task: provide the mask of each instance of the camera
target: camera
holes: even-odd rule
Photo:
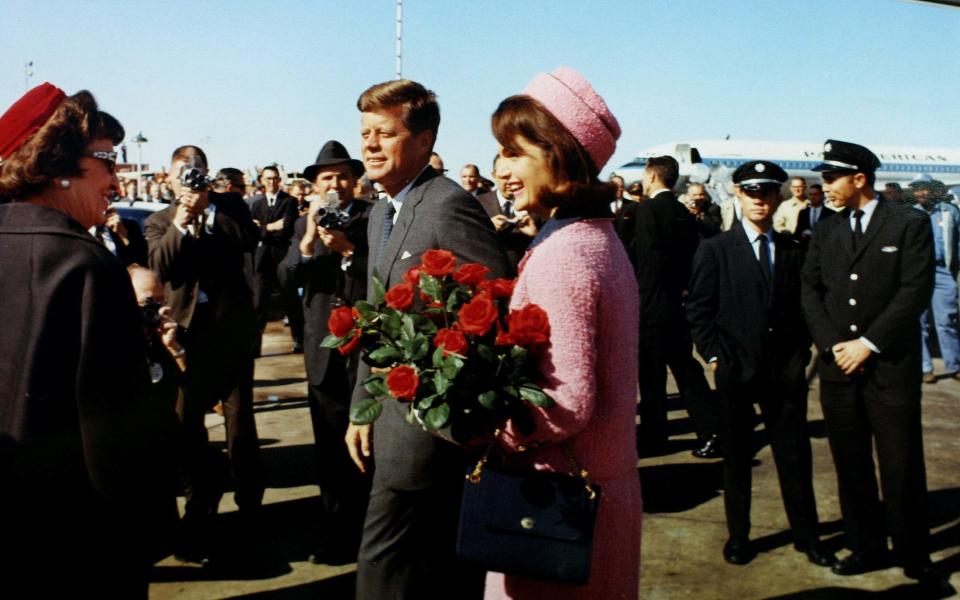
[[[315,222],[320,227],[331,229],[343,230],[350,216],[346,213],[339,210],[339,192],[332,190],[326,193],[325,198],[316,201],[322,203],[315,214]]]
[[[162,308],[162,304],[156,300],[148,299],[141,308],[142,320],[144,326],[148,328],[155,328],[161,323],[162,317],[160,314],[160,309]]]
[[[209,188],[214,181],[207,176],[204,170],[196,167],[185,168],[181,175],[180,180],[182,185],[194,191],[200,192]]]

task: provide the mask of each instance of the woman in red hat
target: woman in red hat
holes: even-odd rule
[[[532,303],[544,308],[549,320],[549,341],[536,355],[544,389],[555,399],[555,407],[535,410],[536,431],[528,438],[510,424],[501,441],[510,450],[534,448],[519,455],[537,470],[571,473],[568,449],[600,488],[588,585],[568,585],[490,572],[485,593],[488,599],[630,599],[638,597],[642,503],[636,465],[635,422],[637,379],[638,290],[629,259],[614,229],[609,204],[616,198],[614,186],[598,182],[598,173],[613,153],[621,129],[602,98],[576,70],[562,67],[550,73],[537,75],[522,94],[503,100],[492,117],[492,130],[500,146],[499,170],[519,210],[525,210],[546,222],[518,266],[519,274],[511,302],[513,310]]]
[[[114,147],[125,135],[118,120],[99,110],[93,96],[84,90],[70,97],[48,82],[28,92],[0,117],[0,233],[0,477],[0,526],[4,540],[0,556],[8,589],[30,590],[31,595],[56,597],[88,593],[100,597],[146,598],[151,555],[149,549],[175,521],[176,512],[165,471],[160,469],[160,423],[169,423],[168,416],[150,402],[150,381],[140,314],[126,270],[86,229],[102,223],[111,191],[116,184]]]

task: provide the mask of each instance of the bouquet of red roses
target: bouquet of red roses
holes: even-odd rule
[[[382,402],[389,399],[409,403],[408,418],[435,432],[448,428],[454,440],[464,443],[489,436],[507,419],[513,419],[522,433],[531,434],[533,425],[528,406],[549,407],[554,402],[534,381],[529,356],[530,350],[548,341],[549,325],[546,313],[534,303],[513,311],[507,309],[515,280],[485,278],[490,269],[480,264],[468,263],[459,266],[452,252],[432,249],[424,253],[420,265],[407,271],[402,282],[387,290],[375,273],[372,281],[374,288],[373,303],[359,301],[352,307],[335,308],[328,321],[329,334],[321,346],[338,349],[343,355],[360,349],[362,359],[375,368],[375,374],[362,382],[370,397],[352,406],[350,420],[357,424],[373,423],[383,411]]]

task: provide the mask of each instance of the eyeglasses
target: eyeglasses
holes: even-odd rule
[[[116,164],[118,155],[117,152],[107,151],[93,151],[85,155],[87,157],[98,159],[104,162],[110,173],[115,173],[116,169]]]

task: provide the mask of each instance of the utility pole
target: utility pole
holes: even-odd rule
[[[396,73],[397,79],[402,79],[402,0],[397,0],[396,33]]]

